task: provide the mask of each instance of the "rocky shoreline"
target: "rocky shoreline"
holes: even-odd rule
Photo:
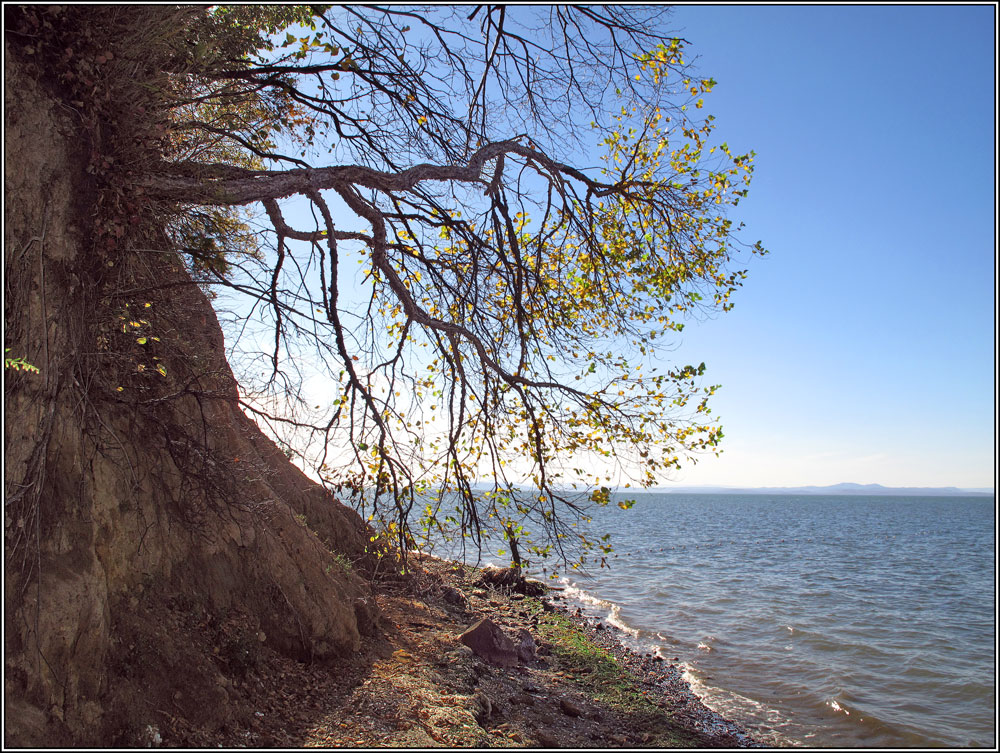
[[[658,705],[669,708],[672,718],[712,739],[725,742],[727,747],[752,748],[767,747],[740,724],[728,719],[706,706],[683,677],[683,669],[655,654],[639,654],[627,645],[623,631],[613,625],[598,619],[584,616],[582,610],[570,608],[560,603],[561,597],[550,592],[547,598],[553,606],[573,620],[592,641],[615,657],[619,664],[633,674],[640,682],[653,688],[659,696]]]
[[[621,665],[652,686],[661,694],[665,706],[669,707],[674,718],[681,719],[692,728],[715,738],[724,738],[730,741],[731,747],[766,747],[741,725],[724,717],[706,706],[684,678],[682,669],[658,656],[650,654],[640,655],[626,645],[622,631],[614,626],[599,620],[583,616],[580,612],[557,604],[556,609],[562,610],[579,624],[580,628],[597,644],[615,656]]]
[[[170,716],[155,731],[162,746],[223,747],[470,747],[587,748],[728,748],[765,747],[748,732],[705,707],[684,680],[678,667],[650,655],[642,656],[623,645],[614,629],[579,615],[562,604],[558,594],[537,583],[528,593],[490,583],[481,569],[417,554],[409,576],[383,583],[376,589],[380,618],[379,637],[366,642],[361,652],[333,666],[290,661],[262,646],[243,660],[244,672],[226,689],[232,702],[244,711],[220,729],[195,729]],[[493,656],[463,636],[474,626],[488,623],[503,656]]]

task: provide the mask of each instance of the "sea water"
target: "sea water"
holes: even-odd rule
[[[692,685],[711,708],[760,732],[765,742],[780,745],[892,747],[905,746],[996,746],[995,502],[993,498],[931,497],[692,495],[635,494],[636,506],[624,512],[612,504],[594,514],[593,530],[612,532],[611,567],[563,580],[569,594],[587,610],[624,630],[639,649],[653,650],[683,666]]]
[[[776,746],[957,747],[996,746],[995,499],[989,497],[781,496],[644,493],[632,509],[597,508],[591,526],[595,533],[611,532],[614,549],[606,567],[563,578],[564,594],[587,613],[621,628],[636,650],[656,653],[683,667],[693,688],[711,708],[753,730],[763,742]]]

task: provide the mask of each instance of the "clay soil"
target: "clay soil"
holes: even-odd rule
[[[706,709],[681,679],[677,668],[652,656],[638,656],[622,647],[610,631],[569,613],[554,590],[541,598],[484,586],[474,568],[428,557],[417,557],[409,576],[380,586],[378,603],[381,613],[379,636],[366,641],[359,653],[332,666],[297,662],[246,641],[239,673],[229,672],[228,697],[241,712],[231,715],[221,728],[198,728],[161,708],[158,715],[162,723],[148,730],[151,745],[206,747],[505,747],[559,748],[656,747],[755,747],[754,741],[742,730]],[[508,669],[485,662],[457,639],[464,630],[486,616],[512,637],[523,627],[531,633],[536,643],[535,657]],[[215,638],[229,647],[235,643],[221,634]]]

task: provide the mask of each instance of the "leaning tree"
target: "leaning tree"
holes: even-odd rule
[[[716,449],[722,434],[706,403],[716,388],[700,384],[705,365],[660,367],[689,317],[727,309],[745,274],[731,265],[744,246],[726,212],[746,195],[754,158],[711,143],[712,116],[703,114],[703,97],[716,82],[693,75],[683,41],[669,32],[664,8],[627,6],[418,7],[386,6],[107,7],[81,20],[105,29],[88,48],[98,61],[64,81],[84,113],[94,109],[99,86],[145,87],[131,96],[146,133],[143,158],[129,174],[134,194],[167,217],[170,241],[218,304],[232,311],[232,353],[247,410],[289,443],[327,484],[356,493],[355,502],[406,550],[418,528],[465,534],[478,547],[486,534],[508,540],[518,566],[526,556],[567,561],[605,544],[576,525],[592,503],[608,504],[607,484],[655,485],[685,460]],[[149,19],[148,45],[114,47],[114,24],[134,24],[136,12]],[[110,241],[123,235],[109,222]]]

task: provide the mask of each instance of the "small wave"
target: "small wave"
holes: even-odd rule
[[[561,579],[560,582],[564,590],[563,591],[566,596],[590,606],[594,606],[609,610],[616,606],[613,602],[600,598],[589,593],[585,590],[573,584],[567,579]]]
[[[827,698],[823,701],[823,707],[833,711],[834,715],[850,721],[850,726],[837,733],[849,745],[865,744],[879,746],[886,745],[930,746],[937,747],[944,746],[946,741],[933,737],[923,730],[918,716],[909,716],[901,713],[879,714],[873,709],[848,701],[847,692],[842,690],[835,695]]]
[[[622,631],[636,638],[640,637],[641,630],[630,625],[621,617],[621,610],[619,605],[613,604],[607,618],[607,622]]]
[[[683,646],[685,642],[674,636],[659,631],[655,631],[649,634],[652,643],[656,652],[662,652],[666,650],[667,643],[671,646]],[[665,658],[666,654],[660,654]]]
[[[841,706],[837,700],[831,699],[826,702],[827,705],[835,711],[842,712],[847,715],[850,715],[851,711]]]
[[[620,632],[625,643],[640,653],[657,652],[662,647],[668,646],[691,650],[695,644],[658,630],[645,629],[632,624],[622,614],[622,605],[595,595],[573,583],[566,577],[560,580],[564,598],[580,607],[583,614],[592,618],[602,620]]]
[[[778,709],[747,696],[707,684],[690,663],[682,662],[679,666],[682,671],[682,679],[705,706],[721,716],[731,720],[753,731],[754,737],[760,742],[770,747],[797,747],[803,744],[799,738],[807,737],[806,730],[802,730]]]

